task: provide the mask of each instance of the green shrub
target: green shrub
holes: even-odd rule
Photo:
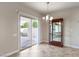
[[[22,26],[21,24],[21,28],[28,28],[29,26],[28,22],[25,22]]]
[[[35,20],[32,25],[33,25],[33,28],[37,28],[38,26],[38,24]]]

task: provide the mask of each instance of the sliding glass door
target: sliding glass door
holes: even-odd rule
[[[21,33],[20,37],[21,49],[24,49],[31,46],[35,44],[38,44],[38,38],[39,40],[38,36],[39,32],[38,34],[39,30],[39,28],[38,23],[39,23],[37,19],[34,19],[28,18],[24,16],[20,16],[20,35]]]

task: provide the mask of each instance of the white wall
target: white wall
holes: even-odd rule
[[[18,17],[17,8],[18,10],[31,15],[35,16],[40,17],[40,13],[39,15],[36,11],[33,11],[27,7],[24,6],[19,3],[0,3],[0,56],[3,56],[7,55],[16,51],[18,51],[19,47],[18,46]],[[21,9],[22,7],[22,11]]]
[[[79,7],[74,7],[76,8],[72,8],[63,10],[56,11],[51,13],[51,15],[55,18],[63,18],[64,20],[64,40],[63,38],[64,42],[64,45],[67,46],[74,47],[75,48],[79,48]]]

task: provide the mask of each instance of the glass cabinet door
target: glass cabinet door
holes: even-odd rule
[[[51,25],[53,25],[53,39],[54,41],[58,41],[61,42],[61,22],[55,22]]]
[[[51,42],[52,40],[52,22],[50,22],[49,27],[49,38]]]

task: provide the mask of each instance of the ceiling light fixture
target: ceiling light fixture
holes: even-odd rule
[[[51,20],[54,18],[52,17],[48,14],[45,14],[47,15],[41,18],[45,20],[47,20],[45,21]],[[49,10],[48,11],[49,7],[50,2],[46,2],[47,6],[47,13]]]

